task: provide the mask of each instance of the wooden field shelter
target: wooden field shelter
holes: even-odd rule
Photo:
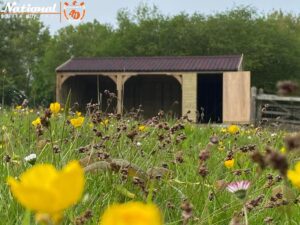
[[[250,123],[251,88],[250,71],[243,71],[243,55],[229,55],[227,56],[197,56],[123,57],[77,58],[71,58],[56,69],[56,95],[57,101],[64,103],[70,90],[72,102],[77,102],[83,106],[90,102],[95,103],[99,102],[99,94],[101,97],[102,109],[114,110],[122,114],[127,113],[133,108],[138,108],[141,104],[145,118],[156,115],[161,109],[165,112],[172,112],[172,115],[179,116],[183,115],[190,111],[189,118],[196,122],[207,123]],[[117,94],[115,105],[107,105],[104,89]]]

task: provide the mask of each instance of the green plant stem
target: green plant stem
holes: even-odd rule
[[[23,222],[22,220],[22,225],[30,225],[31,221],[30,218],[31,214],[29,210],[26,210],[25,214],[24,212]]]
[[[248,219],[247,208],[244,206],[246,205],[243,206],[245,221],[245,225],[248,225]]]
[[[51,124],[52,120],[49,125],[50,139],[51,146],[52,158],[52,164],[53,162],[56,166],[56,161],[54,152],[53,151],[54,147],[54,143],[52,135],[52,128]]]

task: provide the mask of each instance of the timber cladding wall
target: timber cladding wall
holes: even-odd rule
[[[223,123],[250,123],[251,102],[251,98],[250,94],[251,94],[250,88],[251,84],[250,71],[239,71],[237,72],[227,72],[223,73]]]

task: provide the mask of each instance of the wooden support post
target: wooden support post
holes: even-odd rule
[[[117,77],[117,112],[118,114],[122,114],[123,108],[123,76],[119,74]]]
[[[262,119],[262,101],[258,100],[257,99],[256,106],[256,122],[255,120],[256,124],[255,122],[256,125],[260,123]]]
[[[251,90],[251,123],[255,123],[256,119],[256,101],[257,93],[257,89],[256,87],[252,87]]]
[[[256,123],[255,124],[257,125],[261,123],[262,121],[263,112],[262,114],[263,105],[263,101],[259,100],[259,96],[262,95],[263,95],[264,91],[261,87],[258,91],[258,94],[256,98],[256,121],[255,121]]]

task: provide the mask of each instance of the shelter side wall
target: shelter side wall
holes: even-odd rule
[[[182,115],[184,115],[189,111],[190,111],[189,118],[195,122],[197,121],[197,73],[183,73],[182,76]]]
[[[223,123],[250,123],[251,101],[251,75],[249,71],[240,71],[236,72],[227,72],[223,73]]]

